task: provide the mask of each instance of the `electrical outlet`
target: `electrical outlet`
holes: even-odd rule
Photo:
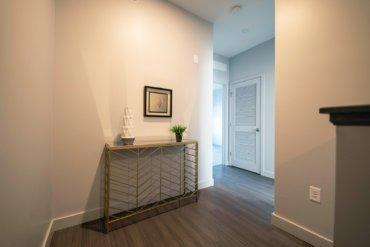
[[[319,203],[321,203],[321,188],[316,187],[312,186],[310,186],[309,189],[309,199],[312,201]]]

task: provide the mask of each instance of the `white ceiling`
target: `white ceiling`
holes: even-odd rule
[[[229,57],[235,56],[240,53],[274,37],[275,36],[274,27],[274,0],[167,0],[173,3],[204,19],[214,23],[214,52]],[[231,14],[231,8],[240,3],[243,8],[235,14]],[[241,32],[243,29],[247,30],[246,33]]]

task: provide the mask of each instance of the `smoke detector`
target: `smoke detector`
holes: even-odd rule
[[[240,4],[236,4],[238,5],[234,5],[231,9],[231,14],[235,15],[236,14],[241,11],[242,7],[242,5]]]

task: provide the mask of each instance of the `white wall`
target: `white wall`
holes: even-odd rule
[[[274,38],[231,58],[230,59],[229,69],[230,83],[232,83],[241,79],[257,75],[261,75],[263,80],[262,83],[262,93],[264,96],[263,102],[262,117],[264,120],[264,126],[260,126],[263,130],[263,137],[264,143],[262,146],[261,173],[263,176],[274,177],[275,155],[275,118],[274,114],[275,104],[275,43]]]
[[[200,186],[208,186],[212,184],[212,133],[210,128],[212,116],[212,68],[213,64],[212,25],[165,1],[155,0],[132,1],[128,0],[96,0],[92,1],[72,0],[56,0],[56,77],[54,109],[55,113],[55,129],[54,133],[55,161],[53,172],[53,191],[54,217],[61,217],[101,207],[101,178],[102,154],[105,140],[115,137],[120,129],[123,108],[127,105],[133,109],[136,137],[157,136],[169,136],[169,129],[172,124],[179,123],[186,124],[189,128],[187,136],[199,140],[200,158],[200,169],[199,174]],[[159,86],[173,89],[173,119],[143,118],[143,85]],[[199,55],[199,64],[193,64],[193,54]]]
[[[6,1],[0,0],[0,127],[0,193],[1,197],[0,212],[1,225],[0,230],[0,246],[40,246],[46,233],[51,217],[51,184],[50,177],[52,121],[52,103],[54,24],[54,10],[53,1],[49,0],[19,1]]]
[[[334,213],[335,147],[335,129],[328,120],[328,116],[319,114],[318,109],[323,106],[360,104],[369,103],[370,99],[370,27],[370,1],[365,0],[347,1],[329,0],[325,1],[317,0],[308,1],[304,0],[276,0],[276,90],[277,94],[276,119],[276,169],[275,192],[275,213],[283,218],[283,223],[289,231],[318,246],[330,243],[333,236]],[[308,200],[308,188],[311,184],[322,188],[322,204],[317,204]]]

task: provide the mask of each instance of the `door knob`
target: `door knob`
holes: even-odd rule
[[[258,132],[261,130],[258,128],[256,128],[255,131]]]

